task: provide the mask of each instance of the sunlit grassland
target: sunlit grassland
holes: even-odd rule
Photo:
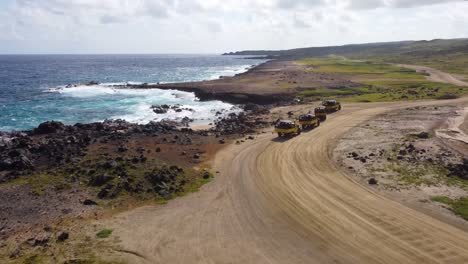
[[[455,53],[453,54],[440,55],[422,56],[402,56],[404,55],[386,56],[373,58],[369,58],[373,61],[383,63],[397,63],[418,65],[425,66],[437,69],[446,72],[453,74],[461,75],[464,80],[468,80],[468,54],[464,53]]]
[[[351,77],[374,79],[405,79],[424,80],[424,76],[418,73],[414,70],[383,63],[378,63],[367,61],[353,60],[349,60],[337,57],[333,57],[329,58],[311,58],[300,60],[299,63],[308,66],[308,71],[326,73],[339,73],[348,75]]]
[[[343,101],[354,102],[374,102],[415,100],[434,99],[455,99],[467,93],[468,89],[456,86],[450,84],[438,83],[427,81],[412,81],[410,82],[401,80],[403,81],[365,81],[364,84],[369,85],[369,93],[361,94],[355,94],[354,96],[343,98]]]
[[[448,197],[444,196],[435,196],[431,198],[432,201],[440,203],[445,204],[449,207],[452,212],[466,220],[468,220],[468,197],[464,197],[457,199],[452,199]]]
[[[460,87],[449,84],[432,82],[427,80],[423,74],[418,73],[414,70],[383,63],[357,60],[349,60],[337,57],[329,57],[327,58],[311,58],[300,60],[299,63],[306,66],[308,71],[320,73],[335,73],[352,80],[359,85],[353,87],[335,88],[330,88],[324,87],[306,90],[299,93],[298,97],[303,99],[308,98],[322,99],[329,98],[338,98],[343,101],[354,102],[372,102],[395,101],[435,99],[454,99],[468,92],[468,88]]]

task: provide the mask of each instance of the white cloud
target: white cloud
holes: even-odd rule
[[[468,37],[468,2],[460,0],[281,0],[66,0],[3,0],[0,4],[0,32],[3,42],[0,43],[0,53],[9,52],[102,53],[124,52],[129,53],[186,52],[220,52],[243,49],[281,49],[299,47],[411,39],[424,39],[448,37]]]
[[[325,4],[325,1],[323,0],[300,0],[296,1],[286,0],[278,0],[277,5],[280,8],[292,9],[295,8],[302,8],[306,7],[317,6]]]
[[[100,22],[103,24],[119,23],[123,23],[127,22],[127,19],[125,17],[121,17],[109,15],[108,15],[105,14],[100,17]]]
[[[298,18],[297,15],[294,15],[293,22],[294,20],[294,27],[299,28],[309,28],[311,27],[310,24],[309,24],[302,19]]]
[[[421,6],[439,4],[455,2],[462,2],[465,0],[387,0],[386,2],[388,6],[402,8],[407,8]]]
[[[350,0],[348,3],[348,8],[355,9],[372,9],[384,6],[385,4],[384,0]]]
[[[455,2],[462,2],[465,0],[348,0],[348,7],[352,9],[373,9],[382,7],[399,8],[407,8],[424,6],[428,5],[441,4]]]

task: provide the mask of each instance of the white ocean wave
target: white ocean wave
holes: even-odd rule
[[[86,101],[88,106],[105,108],[110,115],[102,118],[124,119],[128,121],[143,124],[153,121],[159,121],[163,119],[180,120],[187,117],[200,124],[213,122],[215,119],[233,112],[238,113],[241,109],[231,104],[220,101],[214,101],[202,102],[196,97],[194,93],[175,90],[149,89],[134,89],[124,88],[128,84],[141,84],[141,82],[123,82],[119,83],[102,83],[94,85],[88,85],[84,84],[61,86],[48,89],[44,92],[54,93],[58,93],[70,99],[74,98]],[[221,76],[233,76],[246,71],[253,66],[249,64],[244,65],[209,67],[201,69],[197,69],[198,74],[189,67],[185,68],[181,67],[175,69],[173,75],[182,77],[174,79],[183,79],[183,76],[192,76],[192,79],[182,81],[193,81],[217,79]],[[164,114],[157,114],[152,111],[151,106],[156,105],[180,105],[181,108],[193,109],[193,111],[184,110],[179,112],[171,110]],[[223,115],[216,115],[219,111]]]
[[[202,102],[191,92],[186,92],[175,90],[151,89],[135,89],[121,88],[126,83],[104,83],[97,85],[80,85],[69,87],[62,86],[50,89],[47,92],[56,92],[68,97],[95,100],[97,104],[101,104],[105,107],[111,107],[110,112],[125,113],[111,116],[108,118],[115,119],[124,119],[130,122],[145,124],[151,121],[159,121],[163,119],[180,120],[186,117],[192,119],[197,123],[209,123],[220,117],[215,114],[220,111],[223,116],[233,112],[238,113],[241,109],[231,104],[220,101],[210,101]],[[171,110],[163,114],[157,114],[150,109],[154,105],[178,105],[183,109],[191,109],[194,111],[184,110],[178,112]],[[105,100],[105,104],[100,101]]]

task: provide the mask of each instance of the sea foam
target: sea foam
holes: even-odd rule
[[[70,87],[63,86],[49,89],[46,91],[60,94],[64,96],[95,102],[95,106],[108,108],[110,113],[119,113],[108,117],[112,119],[123,119],[132,122],[143,124],[153,121],[160,121],[164,119],[177,120],[181,120],[186,117],[193,119],[196,124],[208,124],[216,119],[227,115],[230,113],[239,113],[241,109],[231,104],[220,101],[210,101],[202,102],[196,97],[194,93],[175,90],[151,89],[134,89],[122,88],[126,83],[104,83],[96,85],[78,85]],[[177,105],[184,109],[192,109],[179,112],[171,109],[166,113],[162,114],[157,114],[150,108],[155,105]]]
[[[193,82],[231,76],[244,72],[253,65],[257,65],[267,60],[252,60],[237,56],[203,55],[117,55],[113,55],[28,55],[0,57],[0,68],[6,70],[0,85],[0,131],[25,130],[37,127],[40,123],[50,120],[59,121],[69,125],[102,121],[111,118],[124,118],[130,121],[141,123],[168,118],[172,119],[191,118],[200,123],[209,123],[221,116],[216,112],[222,112],[224,116],[230,112],[237,112],[241,110],[233,105],[217,101],[200,102],[193,93],[153,89],[149,90],[126,89],[123,84],[133,80],[134,84],[143,83],[168,83]],[[171,110],[164,114],[158,115],[152,111],[151,105],[178,104],[183,108],[190,108],[195,110],[178,112]],[[65,85],[87,82],[91,80],[99,81],[101,85]]]

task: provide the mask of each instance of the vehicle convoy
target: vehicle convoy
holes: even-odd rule
[[[299,125],[294,121],[290,120],[279,120],[275,125],[275,131],[278,135],[280,137],[285,136],[300,135],[301,133],[301,129]]]
[[[302,129],[307,129],[315,127],[317,127],[320,125],[320,121],[318,117],[308,114],[303,115],[299,116],[299,122],[302,127]]]
[[[335,112],[341,110],[341,106],[340,102],[339,102],[335,100],[327,100],[322,103],[322,104],[325,108],[327,112]]]
[[[323,107],[318,107],[314,109],[314,113],[317,118],[322,122],[326,120],[327,116],[327,110]]]

